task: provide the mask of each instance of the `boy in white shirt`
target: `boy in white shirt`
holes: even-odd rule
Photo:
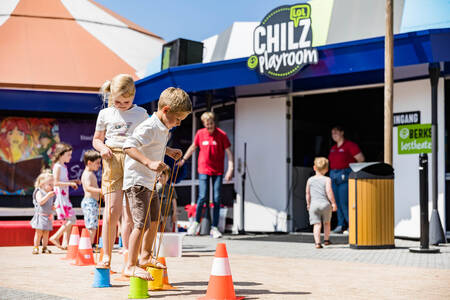
[[[170,129],[180,124],[192,111],[192,105],[187,93],[181,89],[170,87],[161,93],[158,103],[158,111],[149,118],[136,127],[133,133],[125,142],[123,148],[126,154],[124,170],[124,183],[123,188],[129,200],[134,226],[129,241],[129,258],[124,272],[125,276],[133,276],[148,280],[154,280],[145,268],[150,266],[164,268],[152,255],[151,251],[157,228],[157,221],[159,209],[159,203],[158,194],[155,190],[157,176],[168,167],[164,162],[164,155],[168,155],[175,160],[181,159],[182,151],[178,149],[173,149],[166,146]],[[140,242],[142,230],[144,230],[141,248]],[[139,251],[140,257],[138,262]]]

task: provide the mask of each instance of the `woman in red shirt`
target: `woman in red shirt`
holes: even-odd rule
[[[334,126],[331,131],[331,135],[336,144],[332,146],[328,157],[330,165],[330,177],[332,181],[332,187],[335,197],[338,209],[337,210],[337,215],[338,221],[337,226],[332,232],[341,233],[348,228],[348,176],[351,172],[349,165],[350,163],[359,162],[363,162],[365,159],[358,145],[344,138],[344,129],[340,126]]]
[[[219,215],[220,209],[222,181],[224,172],[224,157],[226,152],[228,159],[228,169],[224,176],[226,181],[231,180],[233,173],[233,155],[230,149],[231,144],[225,132],[215,126],[215,115],[211,112],[204,112],[201,117],[202,122],[205,128],[198,130],[195,136],[194,142],[188,149],[179,164],[181,167],[197,148],[200,148],[198,159],[199,187],[199,195],[197,203],[196,220],[188,230],[188,235],[194,235],[198,233],[199,229],[199,223],[202,216],[202,211],[204,203],[209,203],[208,199],[209,195],[209,183],[211,178],[213,185],[213,201],[214,205],[212,225],[210,233],[212,237],[217,238],[221,237],[221,233],[218,229]]]

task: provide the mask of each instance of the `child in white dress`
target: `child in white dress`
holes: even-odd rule
[[[71,160],[72,154],[72,147],[65,143],[58,143],[56,147],[53,160],[54,161],[53,170],[54,184],[55,188],[54,189],[56,195],[55,205],[57,217],[60,220],[64,220],[63,224],[55,234],[50,237],[50,241],[62,250],[66,250],[68,245],[71,228],[76,222],[76,215],[69,198],[69,187],[76,189],[78,188],[77,180],[69,180],[67,168],[65,164]],[[59,241],[60,237],[64,234],[62,245]]]

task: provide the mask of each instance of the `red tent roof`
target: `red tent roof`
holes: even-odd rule
[[[128,73],[138,79],[135,69],[117,54],[89,32],[76,20],[60,0],[21,0],[4,24],[0,26],[0,87],[77,90],[97,91],[104,81],[110,79],[115,75],[121,73]],[[163,41],[161,38],[91,1],[111,15],[127,25],[130,29]]]

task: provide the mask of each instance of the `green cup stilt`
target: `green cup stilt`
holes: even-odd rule
[[[130,277],[130,287],[129,292],[128,299],[143,299],[148,298],[150,297],[148,293],[148,281],[142,279],[137,277]]]

